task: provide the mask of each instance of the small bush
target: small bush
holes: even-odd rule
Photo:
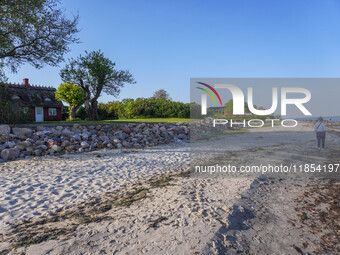
[[[83,120],[87,119],[87,114],[85,110],[85,107],[81,106],[78,110],[76,114],[76,118],[79,119]]]

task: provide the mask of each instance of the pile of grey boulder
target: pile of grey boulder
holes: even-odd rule
[[[95,125],[86,125],[76,124],[69,126],[46,126],[24,127],[11,127],[8,125],[0,125],[0,151],[1,157],[0,161],[14,160],[18,158],[27,158],[31,156],[40,156],[61,154],[68,153],[76,153],[104,148],[114,149],[133,148],[137,149],[175,142],[187,142],[189,139],[189,124],[180,122],[176,124],[172,123],[139,123],[119,124]]]

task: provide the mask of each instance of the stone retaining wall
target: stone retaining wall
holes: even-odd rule
[[[52,126],[49,124],[45,126],[27,127],[11,127],[7,125],[0,125],[0,149],[1,157],[0,161],[14,160],[18,158],[26,158],[32,156],[40,156],[70,153],[77,153],[104,148],[114,149],[117,148],[141,148],[154,146],[179,141],[189,141],[189,124],[180,122],[176,124],[170,123],[137,123],[121,124],[117,123],[102,125],[89,125],[75,124],[72,126]]]

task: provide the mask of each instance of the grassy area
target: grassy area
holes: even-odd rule
[[[119,119],[111,120],[91,121],[85,120],[65,121],[55,121],[35,122],[31,122],[27,124],[43,124],[58,123],[63,124],[61,123],[70,124],[74,123],[85,124],[97,124],[118,123],[133,123],[146,122],[150,123],[163,122],[172,123],[183,122],[187,123],[190,122],[190,118],[142,118],[138,119]]]

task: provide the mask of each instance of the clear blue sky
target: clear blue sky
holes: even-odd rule
[[[71,46],[71,51],[66,55],[66,59],[78,56],[86,50],[89,51],[101,49],[107,57],[115,61],[119,69],[128,69],[135,77],[137,84],[125,86],[118,99],[144,97],[150,97],[156,89],[165,88],[174,100],[186,102],[190,100],[189,90],[191,77],[340,77],[340,0],[283,0],[279,1],[267,0],[239,0],[235,1],[221,0],[206,1],[192,0],[188,1],[124,0],[115,1],[103,0],[99,1],[85,0],[62,0],[61,4],[66,10],[67,15],[78,12],[80,16],[79,27],[81,31],[78,36],[83,43]],[[61,82],[59,71],[66,64],[61,62],[60,67],[45,67],[39,71],[28,65],[23,66],[16,75],[8,73],[9,82],[21,82],[24,77],[29,78],[32,84],[47,85],[57,87]],[[99,101],[106,102],[115,99],[111,96],[102,96]]]

